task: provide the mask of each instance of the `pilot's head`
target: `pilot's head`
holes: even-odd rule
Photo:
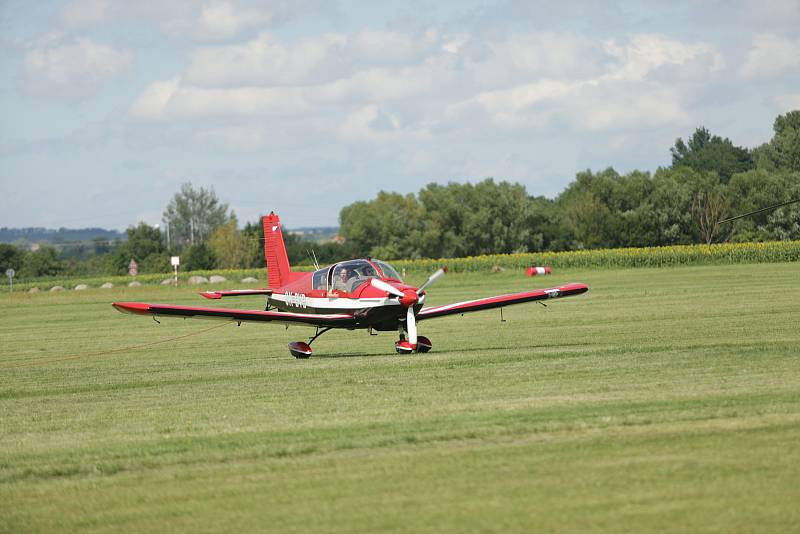
[[[347,269],[346,268],[342,268],[344,269],[341,269],[339,275],[341,280],[347,280],[349,273]]]

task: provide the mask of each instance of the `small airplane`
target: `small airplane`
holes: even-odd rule
[[[418,287],[405,284],[396,270],[386,262],[371,258],[348,260],[311,272],[291,271],[283,239],[280,220],[276,214],[271,213],[262,219],[265,239],[265,258],[268,275],[268,288],[204,292],[199,294],[208,299],[258,295],[266,296],[266,309],[255,310],[152,304],[133,302],[116,302],[112,304],[120,312],[158,317],[208,318],[238,322],[271,322],[287,325],[304,325],[317,328],[308,342],[296,341],[288,344],[289,351],[296,358],[309,358],[312,354],[311,343],[324,333],[335,328],[368,330],[371,335],[375,331],[398,331],[400,339],[394,345],[398,353],[427,353],[433,346],[428,338],[418,334],[416,322],[456,314],[461,314],[527,302],[567,297],[584,293],[589,290],[585,284],[573,283],[557,287],[489,297],[439,306],[423,307],[426,297],[426,289],[448,271],[446,267],[440,268]]]

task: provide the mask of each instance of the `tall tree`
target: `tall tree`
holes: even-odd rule
[[[686,166],[698,171],[716,171],[721,182],[727,183],[734,174],[747,171],[755,168],[755,163],[751,154],[747,149],[736,146],[727,138],[724,139],[718,136],[712,136],[706,128],[700,126],[686,143],[680,137],[676,140],[675,145],[671,148],[673,167]]]
[[[205,242],[216,228],[228,222],[233,214],[228,215],[228,205],[220,202],[212,188],[208,190],[202,187],[196,188],[190,183],[186,183],[181,186],[181,190],[171,200],[163,214],[163,220],[169,234],[170,248],[196,245]]]
[[[770,143],[771,150],[777,167],[793,171],[800,171],[800,110],[795,110],[779,116],[775,120],[773,127],[774,131],[774,135]]]

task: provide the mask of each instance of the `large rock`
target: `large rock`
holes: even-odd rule
[[[243,279],[242,278],[241,283],[249,284],[252,283],[257,283],[258,281],[256,278],[252,277],[247,277]]]
[[[133,282],[128,283],[128,287],[140,287],[142,284],[140,282],[136,281],[131,281]]]
[[[49,291],[51,292],[55,292],[64,291],[64,287],[62,286],[53,286]]]
[[[219,283],[225,282],[228,280],[223,276],[217,275],[213,275],[209,278],[209,282],[214,284]]]
[[[189,278],[188,283],[194,285],[205,284],[209,283],[209,281],[206,277],[200,276],[193,276]]]
[[[103,284],[100,287],[104,289],[109,289],[114,287],[113,283],[107,282]]]
[[[85,290],[88,289],[89,286],[86,284],[79,284],[75,286],[74,290],[79,291]]]
[[[161,282],[161,285],[170,285],[174,284],[174,278],[168,278],[170,279],[166,279]]]
[[[28,293],[37,293],[41,290],[37,287],[33,287],[28,290]]]

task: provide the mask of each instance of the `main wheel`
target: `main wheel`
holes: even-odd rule
[[[416,351],[419,353],[425,353],[429,352],[432,348],[432,343],[427,337],[423,336],[418,336],[417,343]]]
[[[296,342],[292,342],[288,344],[289,351],[295,358],[300,359],[306,359],[311,357],[313,350],[312,352],[311,346],[304,342],[298,341]]]

